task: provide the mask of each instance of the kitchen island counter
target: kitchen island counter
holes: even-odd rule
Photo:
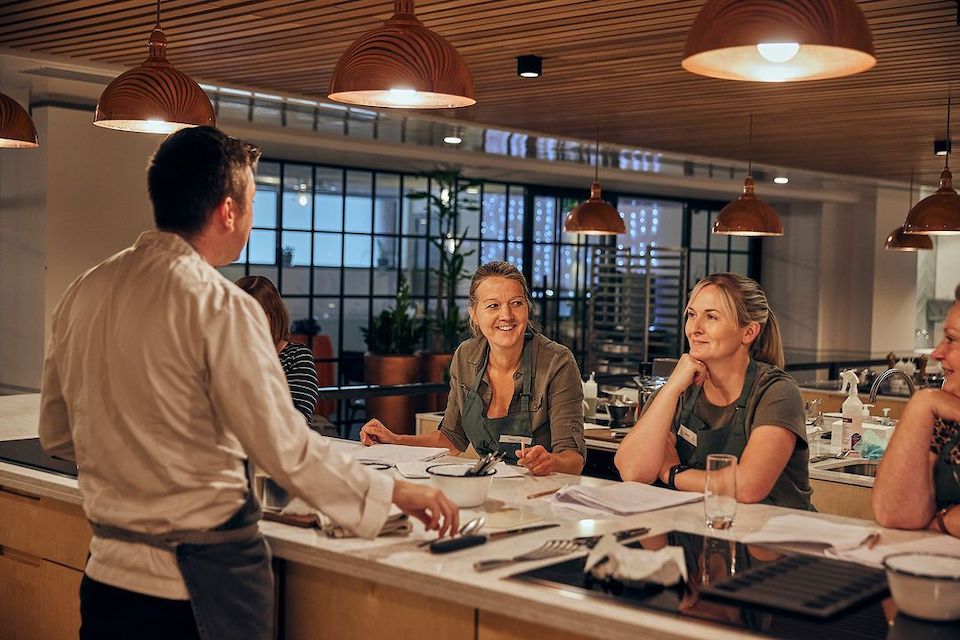
[[[434,637],[490,640],[523,637],[580,638],[692,638],[715,639],[757,637],[754,633],[733,627],[613,603],[558,595],[558,591],[502,578],[519,570],[515,566],[479,574],[472,569],[473,562],[529,550],[550,539],[607,532],[645,525],[653,534],[673,530],[706,534],[701,502],[629,517],[590,519],[568,512],[553,512],[550,497],[527,499],[528,495],[568,484],[605,485],[609,481],[593,478],[555,475],[541,478],[495,479],[485,507],[489,531],[540,522],[558,522],[558,527],[443,555],[432,555],[414,544],[427,536],[418,524],[410,537],[369,540],[327,538],[314,529],[300,529],[273,522],[261,523],[276,557],[281,558],[282,621],[285,637],[361,637],[420,638],[425,632]],[[73,519],[82,518],[75,506],[80,502],[75,480],[0,462],[0,486],[13,491],[0,495],[24,513],[42,501],[62,502],[73,509]],[[762,505],[739,505],[732,536],[737,539],[761,527],[769,518],[794,511]],[[924,537],[929,533],[883,530],[884,543]],[[33,420],[35,434],[36,414],[23,410],[16,422]],[[0,415],[7,415],[12,401],[0,397]],[[78,549],[85,549],[89,532],[73,542]],[[463,510],[461,520],[475,516],[478,510]],[[840,517],[818,515],[829,520],[851,522]],[[39,538],[50,533],[39,529],[32,533]],[[8,532],[0,524],[0,538]],[[0,435],[11,434],[9,426]],[[23,437],[22,428],[13,437]],[[10,615],[0,606],[0,615]]]

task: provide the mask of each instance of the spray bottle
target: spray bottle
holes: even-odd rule
[[[841,391],[847,391],[848,396],[842,405],[842,430],[840,445],[841,451],[849,451],[861,440],[863,432],[862,423],[864,406],[858,396],[858,377],[853,370],[841,372],[842,387]]]

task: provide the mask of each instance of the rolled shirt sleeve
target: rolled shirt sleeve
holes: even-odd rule
[[[266,472],[280,485],[327,515],[338,524],[366,538],[375,537],[385,521],[390,508],[394,481],[390,476],[373,472],[347,458],[332,447],[330,440],[306,428],[302,416],[294,406],[287,383],[256,302],[252,298],[248,301],[237,299],[235,308],[228,313],[219,314],[205,327],[204,344],[211,402],[222,425],[233,433],[257,467]]]
[[[576,450],[585,460],[586,454],[582,403],[583,399],[582,383],[579,369],[571,352],[565,349],[556,357],[556,368],[545,390],[545,400],[548,404],[548,411],[551,434],[552,449],[555,454],[567,450]]]
[[[462,425],[462,410],[464,399],[464,394],[461,381],[462,377],[461,368],[464,364],[459,347],[451,363],[449,374],[450,378],[450,390],[443,418],[439,428],[442,434],[461,452],[467,449],[470,444]]]

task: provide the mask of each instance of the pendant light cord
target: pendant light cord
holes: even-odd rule
[[[952,143],[950,135],[950,117],[951,113],[952,91],[948,93],[947,124],[947,147],[945,157],[945,169],[949,169],[949,156],[951,151]]]
[[[751,113],[749,117],[748,149],[748,177],[752,177],[752,143],[753,121],[753,114]]]
[[[160,0],[157,0],[156,9],[156,28],[160,28]]]
[[[594,182],[598,182],[598,174],[600,158],[599,153],[599,127],[597,127],[596,132],[595,158],[595,178]]]

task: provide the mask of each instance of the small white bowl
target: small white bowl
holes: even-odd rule
[[[481,506],[485,501],[494,476],[496,472],[495,468],[488,469],[483,475],[475,476],[465,476],[468,470],[474,467],[474,463],[465,464],[461,463],[447,463],[428,466],[426,471],[431,477],[432,481],[453,503],[462,508]]]
[[[907,553],[889,555],[883,561],[890,590],[899,610],[904,613],[921,619],[937,621],[946,621],[960,619],[960,556],[928,553]]]

